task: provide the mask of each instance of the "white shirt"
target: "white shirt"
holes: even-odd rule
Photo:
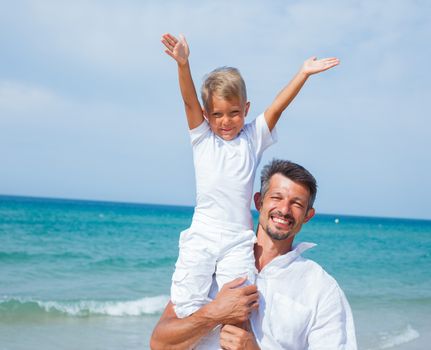
[[[353,319],[350,307],[344,294],[333,277],[328,274],[316,263],[300,256],[301,253],[316,245],[311,243],[300,243],[290,252],[273,260],[261,270],[256,279],[256,284],[260,294],[258,312],[253,314],[251,320],[256,339],[262,349],[287,349],[292,350],[307,349],[350,350],[357,349]]]
[[[321,266],[310,260],[301,257],[301,253],[315,246],[313,243],[300,243],[289,252],[274,259],[259,272],[256,281],[259,293],[259,309],[251,317],[252,328],[259,346],[264,350],[311,350],[318,349],[327,350],[357,350],[354,324],[350,306],[343,292],[333,277],[324,271]],[[219,340],[219,328],[217,328],[201,341],[195,349],[203,349],[207,350],[220,349]],[[213,286],[212,295],[216,294],[216,286]]]
[[[215,228],[238,230],[247,230],[253,227],[250,205],[253,193],[253,184],[256,170],[264,150],[277,141],[275,129],[270,132],[263,114],[262,114],[250,123],[245,125],[240,133],[235,139],[227,141],[216,135],[210,128],[206,120],[190,131],[191,143],[192,143],[196,181],[196,204],[193,221],[199,221]]]

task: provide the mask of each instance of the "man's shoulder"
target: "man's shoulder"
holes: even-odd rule
[[[305,280],[315,286],[329,287],[331,288],[338,287],[338,284],[334,277],[329,273],[318,263],[313,260],[301,256],[296,259],[294,263],[297,267],[298,271]]]

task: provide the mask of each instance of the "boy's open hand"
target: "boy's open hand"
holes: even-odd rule
[[[317,59],[317,57],[311,57],[305,61],[301,69],[302,72],[309,76],[310,75],[322,72],[323,71],[327,70],[339,64],[340,63],[339,59],[333,57],[331,58]]]
[[[179,39],[175,38],[172,34],[167,33],[162,36],[161,42],[165,45],[167,49],[165,51],[167,54],[177,61],[178,64],[182,65],[187,64],[190,51],[187,43],[185,37],[181,34],[179,35]]]

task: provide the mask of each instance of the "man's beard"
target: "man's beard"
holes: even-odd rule
[[[291,232],[286,233],[284,234],[280,234],[273,231],[272,231],[267,225],[266,232],[268,235],[270,237],[275,240],[281,241],[286,239],[290,237],[291,236]]]
[[[292,230],[286,233],[282,234],[278,233],[274,231],[267,225],[266,230],[266,234],[267,232],[268,236],[275,240],[281,241],[287,239],[292,236]],[[289,215],[283,215],[279,212],[277,212],[273,214],[275,214],[285,219],[293,221],[292,222],[292,228],[295,226],[296,222],[295,218],[292,216],[288,214]]]

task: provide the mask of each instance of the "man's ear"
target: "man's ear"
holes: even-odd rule
[[[245,112],[244,117],[246,117],[248,113],[250,106],[250,102],[247,102],[245,106]]]
[[[311,209],[308,209],[306,216],[304,220],[304,223],[308,222],[313,216],[314,218],[315,213],[315,209],[313,208],[309,208]]]
[[[260,211],[262,204],[262,199],[261,194],[260,192],[256,192],[254,195],[254,200],[255,206],[258,211]]]

